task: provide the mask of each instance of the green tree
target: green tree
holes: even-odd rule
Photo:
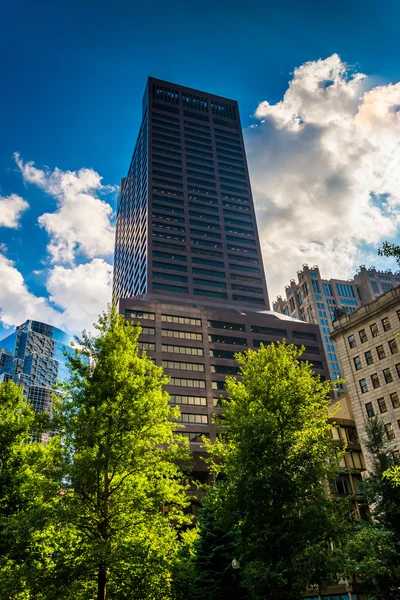
[[[370,523],[362,525],[358,533],[350,539],[347,550],[349,558],[352,563],[349,569],[359,574],[364,581],[372,586],[375,592],[375,597],[380,600],[394,600],[399,598],[400,582],[400,489],[387,475],[393,468],[394,462],[390,443],[387,438],[383,421],[379,418],[371,418],[366,424],[366,436],[363,442],[369,456],[371,464],[368,475],[364,479],[360,486],[362,495],[366,504],[370,506],[372,519]]]
[[[240,569],[232,569],[232,560],[236,557],[238,550],[238,535],[237,531],[224,527],[219,521],[217,514],[218,510],[215,504],[219,502],[218,486],[210,489],[200,511],[198,534],[194,544],[194,586],[193,597],[197,600],[235,600],[241,597]]]
[[[145,354],[139,355],[138,342],[140,328],[126,322],[113,308],[99,319],[96,338],[84,333],[78,341],[80,349],[69,361],[71,376],[64,388],[62,402],[56,415],[59,421],[62,453],[61,467],[64,485],[58,512],[58,521],[68,535],[63,548],[59,548],[54,558],[59,588],[53,596],[59,598],[74,598],[165,600],[170,597],[173,564],[180,547],[179,532],[188,520],[183,511],[188,502],[187,490],[181,482],[181,465],[190,458],[188,447],[175,433],[178,410],[169,406],[167,393],[162,390],[168,380]]]
[[[50,516],[54,510],[61,486],[60,474],[54,467],[54,456],[52,443],[45,445],[37,441],[49,428],[51,421],[46,413],[35,413],[31,404],[24,399],[23,389],[12,382],[3,382],[0,386],[0,597],[6,599],[22,599],[34,597],[36,592],[40,592],[43,582],[48,576],[49,554],[53,553],[52,537],[53,528]]]
[[[391,257],[395,258],[399,265],[400,265],[400,245],[388,242],[384,242],[381,248],[378,249],[378,253],[380,256]]]
[[[342,558],[339,544],[334,544],[347,528],[341,504],[330,499],[327,492],[327,481],[338,471],[337,448],[329,434],[331,427],[328,417],[328,408],[332,384],[315,376],[309,364],[299,360],[302,352],[292,345],[281,343],[235,355],[240,366],[242,381],[228,377],[226,385],[229,395],[222,408],[223,423],[217,443],[207,445],[211,456],[211,470],[217,476],[224,474],[218,486],[220,521],[238,532],[239,542],[237,557],[240,561],[243,582],[252,600],[269,600],[280,598],[287,600],[298,599],[301,592],[313,585],[322,586],[335,579],[340,569]]]

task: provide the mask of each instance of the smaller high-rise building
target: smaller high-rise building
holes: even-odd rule
[[[369,418],[378,415],[384,420],[387,438],[391,441],[395,458],[400,460],[400,364],[399,345],[400,323],[400,286],[386,292],[373,301],[359,308],[352,314],[341,313],[333,323],[332,339],[336,342],[338,355],[347,381],[347,387],[351,402],[357,428],[361,439],[365,436],[365,424]],[[366,458],[368,468],[368,454]]]
[[[0,341],[0,381],[11,380],[23,386],[27,398],[33,405],[36,411],[51,410],[54,387],[58,382],[66,379],[68,375],[66,363],[68,354],[72,354],[71,339],[65,332],[48,324],[32,320],[28,320],[16,328],[14,332]]]
[[[338,358],[334,341],[330,337],[332,322],[335,318],[337,309],[341,309],[348,314],[355,312],[362,305],[372,301],[378,297],[384,292],[400,284],[400,273],[393,273],[389,271],[379,271],[372,267],[368,269],[361,265],[353,280],[323,279],[317,266],[310,268],[305,264],[297,274],[297,283],[293,278],[285,289],[286,293],[286,299],[279,296],[273,304],[274,311],[307,322],[318,324],[320,327],[331,378],[336,379],[344,376]]]

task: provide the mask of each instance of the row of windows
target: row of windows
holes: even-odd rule
[[[188,280],[187,276],[171,274],[168,274],[156,272],[152,272],[152,275],[153,279],[173,280],[174,281],[185,282],[185,284]]]
[[[179,422],[186,423],[207,424],[208,424],[208,417],[207,415],[197,414],[185,413],[181,413],[177,420]]]
[[[152,263],[152,267],[155,268],[160,268],[168,270],[172,270],[184,272],[187,272],[187,266],[178,264],[175,262],[171,263],[167,262],[165,263],[157,261],[153,261]]]
[[[143,320],[141,319],[150,320],[155,320],[155,313],[136,310],[126,309],[124,314],[126,319],[136,319]]]
[[[400,401],[399,397],[398,392],[394,392],[389,395],[390,399],[393,409],[396,409],[400,407]],[[379,408],[380,413],[382,414],[388,411],[387,405],[384,397],[377,399],[377,403]],[[366,407],[367,413],[370,418],[375,415],[372,402],[370,402],[365,405]]]
[[[398,347],[396,339],[391,339],[388,343],[391,354],[394,354],[398,352]],[[386,355],[383,344],[376,347],[377,356],[379,360],[384,359]],[[365,352],[364,355],[367,366],[368,366],[374,363],[373,355],[371,350]],[[362,369],[362,364],[360,356],[353,357],[353,359],[356,371]]]
[[[370,330],[373,339],[379,335],[379,329],[377,323],[370,324]],[[381,321],[384,332],[391,330],[391,325],[388,317],[384,317]],[[360,342],[364,343],[369,340],[365,328],[358,331]],[[357,346],[356,336],[352,334],[348,338],[348,342],[351,349]],[[397,312],[400,313],[400,311]]]
[[[153,289],[163,291],[167,291],[171,292],[176,293],[188,294],[188,289],[187,287],[177,286],[165,284],[154,282],[153,285]]]
[[[205,368],[204,364],[196,363],[179,362],[177,361],[163,360],[162,363],[163,368],[173,369],[178,370],[193,371],[200,372],[204,372]]]
[[[161,331],[161,335],[165,337],[168,337],[178,339],[183,339],[197,341],[202,341],[202,334],[200,333],[185,331],[170,330],[166,329],[162,329]]]
[[[162,344],[162,351],[165,352],[179,354],[198,356],[203,356],[204,354],[203,349],[194,347],[178,346]]]
[[[393,377],[389,367],[382,370],[382,372],[386,383],[393,383]],[[359,380],[360,389],[363,394],[368,392],[369,390],[366,378],[363,378]],[[377,373],[371,375],[371,380],[373,388],[377,388],[380,387],[380,382],[379,377]],[[397,374],[400,378],[400,363],[396,365]]]
[[[161,321],[171,323],[188,325],[192,325],[200,327],[202,323],[201,319],[183,316],[178,316],[165,314],[161,314]]]
[[[188,405],[207,406],[207,397],[182,395],[170,394],[170,402],[175,404]]]
[[[151,351],[155,351],[155,344],[150,342],[139,342],[138,346],[139,348],[139,350]]]
[[[204,380],[200,380],[180,378],[171,377],[169,383],[170,386],[185,387],[192,388],[205,389],[206,385]]]

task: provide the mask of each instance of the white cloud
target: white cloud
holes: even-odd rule
[[[70,268],[57,266],[50,270],[46,285],[50,298],[39,297],[30,292],[21,274],[12,262],[5,255],[0,253],[0,322],[6,327],[16,326],[28,319],[34,319],[54,325],[73,334],[79,333],[85,328],[93,331],[92,325],[111,300],[112,267],[102,259],[94,259],[88,263]]]
[[[366,244],[379,244],[382,240],[395,235],[400,222],[400,84],[376,87],[365,93],[367,78],[364,74],[355,73],[335,54],[326,59],[306,63],[295,70],[283,99],[274,105],[262,101],[256,111],[257,125],[245,130],[246,143],[266,272],[271,298],[284,292],[284,287],[305,262],[319,265],[324,277],[350,277],[356,264],[362,263],[362,247]]]
[[[1,253],[0,255],[0,320],[4,326],[8,327],[21,324],[28,319],[35,319],[44,321],[59,326],[61,322],[61,317],[59,313],[50,306],[48,300],[43,297],[37,297],[29,291],[25,283],[22,275],[15,266],[14,263]]]
[[[19,224],[19,220],[23,212],[29,208],[29,204],[21,197],[16,194],[12,194],[5,197],[0,195],[0,227],[18,228]]]
[[[39,224],[46,230],[50,237],[48,248],[52,262],[73,263],[77,254],[91,258],[110,255],[113,251],[114,245],[114,228],[112,224],[113,211],[110,205],[95,195],[99,193],[108,193],[116,191],[112,186],[102,186],[100,175],[93,170],[83,168],[78,171],[63,171],[57,168],[52,171],[47,168],[43,169],[38,169],[33,162],[24,162],[18,153],[15,153],[15,160],[25,182],[37,185],[56,199],[58,208],[55,212],[42,214],[39,218]]]
[[[71,268],[65,268],[57,265],[50,273],[46,286],[50,296],[50,300],[56,304],[63,312],[63,320],[70,331],[79,332],[85,328],[92,329],[92,324],[97,321],[98,316],[107,306],[111,301],[112,279],[112,267],[102,259],[98,258],[88,263]]]

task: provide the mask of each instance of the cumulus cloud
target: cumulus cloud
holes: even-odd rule
[[[98,258],[88,263],[71,268],[66,268],[62,266],[56,266],[50,273],[46,286],[50,296],[50,300],[62,310],[63,320],[70,331],[81,331],[85,328],[92,329],[92,324],[96,321],[99,314],[106,309],[107,305],[111,301],[112,279],[112,267],[102,259]]]
[[[29,204],[21,197],[16,194],[12,194],[5,197],[0,195],[0,227],[14,228],[15,230],[19,225],[19,220],[23,212],[29,208]]]
[[[284,292],[284,287],[305,262],[319,265],[324,277],[350,277],[362,258],[362,246],[376,244],[396,233],[400,222],[400,84],[376,87],[366,92],[368,81],[365,75],[353,71],[335,54],[326,59],[306,63],[296,69],[282,100],[274,104],[262,101],[255,113],[257,124],[246,130],[245,135],[252,185],[257,211],[266,272],[272,298]]]
[[[39,217],[39,224],[46,230],[50,237],[48,249],[52,262],[73,263],[78,254],[90,258],[101,256],[106,256],[112,253],[114,245],[114,228],[112,222],[113,212],[111,206],[100,198],[97,194],[114,192],[114,188],[110,186],[103,186],[101,176],[92,169],[83,168],[78,171],[63,171],[57,168],[52,171],[48,168],[38,169],[33,162],[25,162],[17,152],[15,158],[16,163],[23,176],[24,182],[36,185],[55,198],[57,203],[57,211],[50,213],[45,213]]]
[[[61,315],[51,306],[46,298],[36,296],[29,291],[25,283],[22,275],[15,266],[13,262],[4,255],[0,253],[0,319],[4,326],[9,327],[23,323],[26,319],[32,319],[41,320],[59,326],[61,322]]]
[[[49,297],[39,297],[29,291],[22,275],[13,262],[7,258],[4,254],[0,253],[0,321],[6,327],[16,326],[28,319],[39,320],[61,328],[72,334],[80,333],[83,329],[93,330],[92,325],[111,300],[112,267],[102,259],[95,259],[85,264],[68,268],[57,266],[50,270],[46,284]]]

